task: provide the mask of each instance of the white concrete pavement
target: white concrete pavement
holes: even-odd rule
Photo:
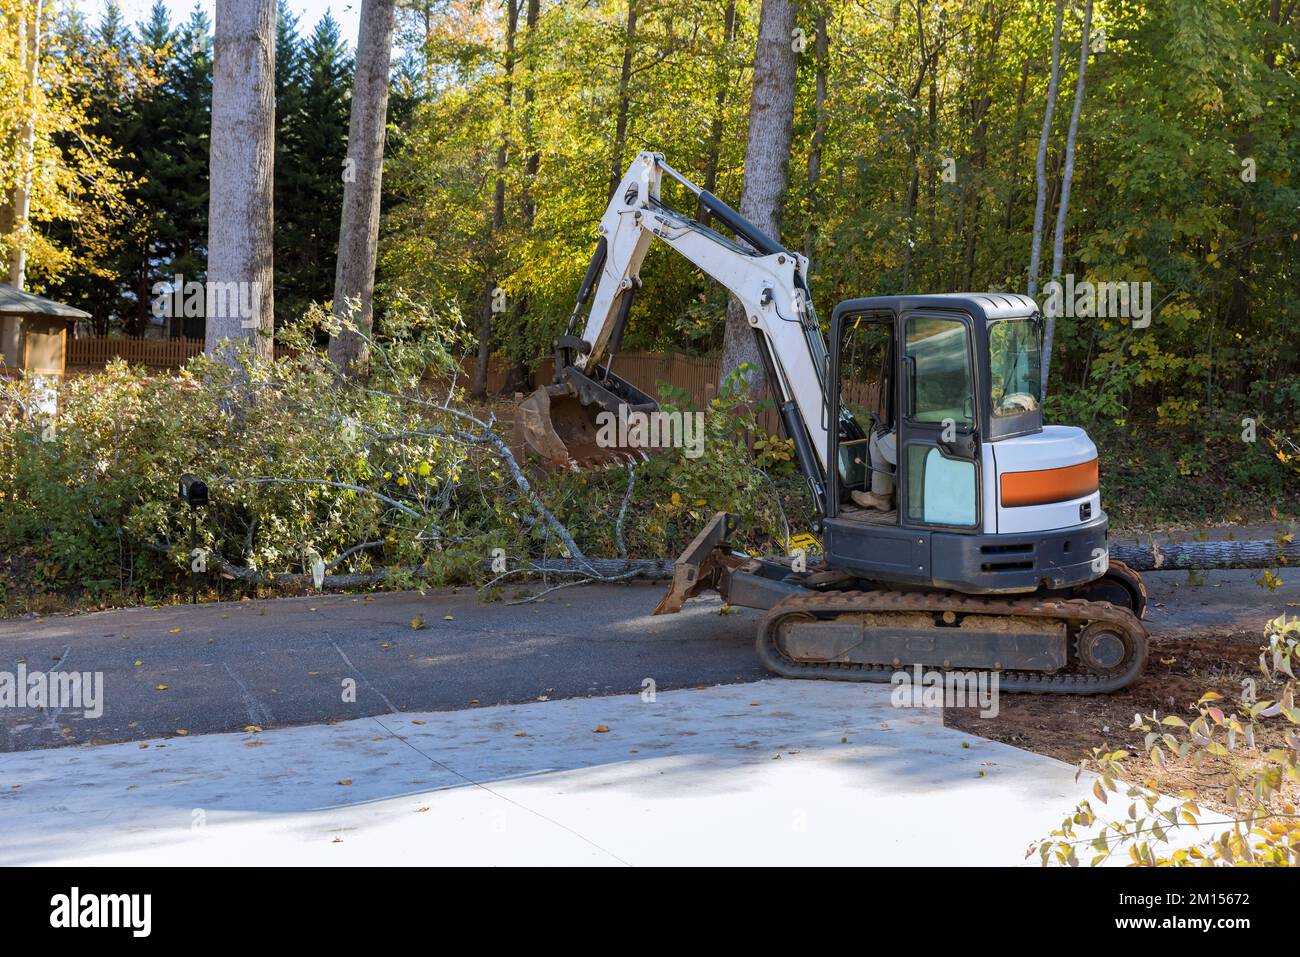
[[[659,693],[652,702],[635,695],[581,698],[421,714],[397,714],[254,733],[220,734],[0,754],[0,864],[522,864],[647,865],[724,864],[1017,865],[1030,842],[1047,834],[1092,786],[1067,764],[943,727],[939,709],[895,710],[887,686],[775,680]]]

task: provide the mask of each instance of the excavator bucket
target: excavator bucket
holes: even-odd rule
[[[597,417],[603,409],[600,403],[593,401],[585,403],[565,384],[557,384],[538,389],[522,402],[517,411],[515,422],[515,447],[531,452],[550,465],[575,471],[593,468],[604,468],[645,460],[649,457],[644,449],[603,443],[599,440],[600,426]]]

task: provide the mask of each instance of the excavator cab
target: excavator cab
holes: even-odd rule
[[[1081,585],[1097,577],[1096,561],[1105,554],[1106,518],[1100,506],[1095,446],[1081,429],[1043,424],[1039,395],[1041,317],[1032,299],[1016,294],[950,294],[849,300],[836,307],[831,317],[829,415],[863,408],[852,399],[868,391],[874,404],[866,437],[846,440],[844,428],[829,434],[828,460],[839,465],[827,477],[824,534],[828,560],[864,574],[976,594],[1024,592]],[[861,342],[874,336],[881,359],[876,383],[861,383]],[[879,456],[884,434],[893,456]]]

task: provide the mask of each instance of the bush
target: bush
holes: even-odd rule
[[[36,382],[13,382],[0,417],[0,546],[32,569],[27,585],[39,592],[83,592],[93,599],[137,591],[161,596],[185,589],[191,564],[189,514],[176,498],[178,476],[189,472],[209,482],[211,504],[197,513],[198,541],[208,568],[249,587],[324,565],[331,573],[403,568],[396,584],[476,581],[494,548],[504,548],[511,559],[557,557],[566,547],[509,468],[495,421],[478,415],[447,387],[462,340],[460,326],[401,303],[386,315],[387,338],[375,343],[371,377],[364,385],[342,378],[314,342],[325,317],[317,313],[281,335],[293,352],[272,364],[241,351],[231,367],[202,355],[174,374],[154,374],[116,362],[100,373],[72,378],[61,386],[56,419],[35,412]],[[744,437],[756,432],[753,414],[733,387],[706,409],[703,457],[687,460],[679,449],[637,466],[632,498],[628,501],[626,472],[531,474],[536,491],[573,534],[576,546],[594,556],[617,556],[616,518],[623,509],[625,551],[633,557],[675,557],[717,508],[739,513],[754,547],[785,547],[786,514],[804,530],[806,496],[775,459],[781,441],[758,434],[776,477],[760,472]]]
[[[1077,866],[1085,853],[1093,866],[1120,855],[1141,866],[1300,865],[1300,819],[1297,815],[1297,787],[1300,783],[1300,710],[1295,701],[1297,684],[1294,668],[1300,660],[1300,619],[1283,616],[1269,622],[1259,664],[1264,698],[1250,682],[1235,710],[1228,710],[1219,692],[1207,692],[1194,704],[1191,722],[1177,715],[1135,715],[1131,730],[1143,732],[1153,765],[1162,767],[1174,759],[1187,764],[1191,786],[1174,798],[1159,793],[1149,782],[1124,783],[1126,752],[1098,749],[1080,765],[1099,774],[1092,791],[1099,802],[1109,804],[1112,796],[1128,799],[1127,815],[1104,822],[1085,799],[1049,838],[1031,847],[1027,856],[1037,853],[1041,862]],[[1225,800],[1230,810],[1226,817],[1206,810],[1197,786],[1197,775],[1205,769],[1226,770],[1230,778]],[[1183,828],[1193,828],[1200,838],[1180,847],[1174,839]]]
[[[174,375],[156,375],[115,362],[101,373],[71,378],[61,386],[56,419],[29,415],[36,385],[28,379],[14,384],[0,424],[0,544],[36,559],[39,587],[88,589],[175,584],[179,573],[189,569],[189,517],[176,498],[178,476],[188,471],[208,481],[212,504],[197,515],[199,544],[218,567],[273,571],[304,569],[316,554],[331,559],[357,545],[370,543],[347,560],[364,569],[376,548],[393,562],[417,560],[439,531],[424,521],[452,493],[466,450],[436,436],[402,435],[422,423],[416,407],[395,394],[418,385],[425,368],[445,369],[451,360],[446,341],[433,335],[430,324],[413,323],[418,336],[386,351],[392,365],[376,371],[371,390],[343,384],[323,354],[312,346],[312,327],[305,325],[285,336],[297,349],[290,358],[267,364],[242,351],[233,367],[200,355]]]

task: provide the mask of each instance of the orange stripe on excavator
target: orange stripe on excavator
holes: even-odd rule
[[[1014,507],[1045,504],[1080,498],[1090,495],[1099,489],[1098,461],[1094,459],[1080,464],[1052,469],[1003,473],[1001,477],[1001,503],[1003,507]]]

